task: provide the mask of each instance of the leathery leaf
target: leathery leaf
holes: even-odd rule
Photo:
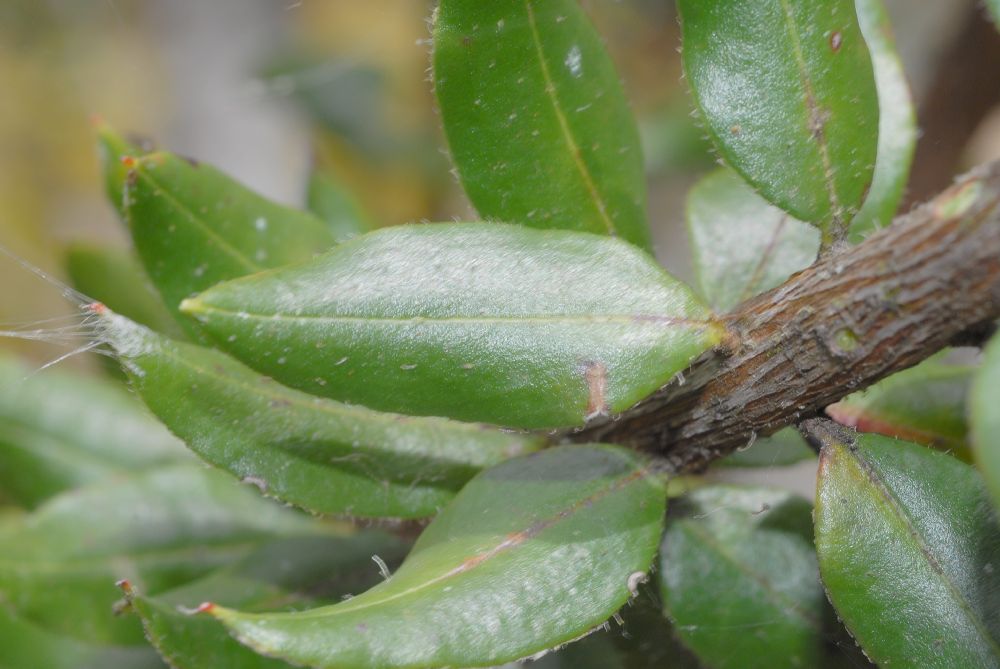
[[[821,584],[813,546],[811,503],[786,491],[727,485],[711,485],[697,490],[674,502],[661,548],[659,581],[666,609],[680,638],[709,668],[773,668],[857,666],[846,651],[854,646],[832,615]],[[734,634],[734,630],[750,630],[754,632]]]
[[[646,188],[638,132],[616,72],[600,38],[576,0],[506,0],[491,2],[476,0],[442,0],[435,15],[433,70],[435,89],[451,153],[467,195],[484,218],[544,228],[571,229],[621,237],[649,251],[651,242],[646,219]]]
[[[685,72],[709,132],[723,158],[771,202],[800,219],[820,227],[828,241],[840,237],[865,198],[872,181],[877,152],[879,109],[872,62],[859,25],[854,0],[732,0],[725,2],[680,0]]]
[[[589,417],[622,411],[663,385],[721,338],[721,327],[686,285],[669,276],[645,254],[621,241],[583,233],[555,230],[536,230],[504,224],[469,223],[402,226],[374,232],[340,246],[309,263],[224,283],[184,302],[181,310],[197,319],[217,345],[254,368],[286,384],[314,393],[387,411],[454,418],[525,428],[547,428],[582,425]]]
[[[244,643],[262,653],[312,667],[415,667],[490,666],[524,657],[573,639],[602,623],[624,603],[652,561],[662,524],[666,491],[635,454],[615,446],[563,446],[508,461],[477,476],[426,529],[399,570],[390,579],[363,594],[336,605],[292,613],[252,614],[216,606],[204,607]]]
[[[829,596],[839,615],[869,658],[881,666],[958,667],[994,667],[1000,664],[1000,571],[996,566],[1000,550],[1000,529],[984,484],[974,468],[935,450],[878,435],[860,435],[828,422],[811,428],[813,439],[822,444],[815,514],[816,542],[820,571]]]
[[[219,622],[209,617],[190,615],[204,599],[250,610],[284,609],[293,610],[334,602],[375,585],[383,579],[372,557],[377,556],[389,569],[397,566],[405,553],[406,545],[400,540],[380,532],[368,531],[349,536],[314,536],[279,539],[264,545],[244,559],[177,588],[152,597],[139,592],[130,584],[123,584],[131,608],[140,616],[148,639],[174,669],[217,669],[224,666],[245,669],[286,668],[292,666],[281,660],[261,656],[235,640]]]
[[[333,245],[335,241],[332,229],[313,215],[277,204],[255,193],[210,165],[197,163],[162,151],[126,161],[129,168],[125,197],[125,211],[135,246],[150,278],[174,314],[181,300],[218,282],[309,258]]]
[[[825,412],[840,424],[865,432],[877,433],[948,451],[967,462],[971,459],[966,412],[967,399],[975,368],[968,366],[946,364],[938,359],[929,359],[916,366],[893,375],[868,388],[827,407]]]
[[[425,418],[383,413],[314,396],[282,386],[220,352],[170,340],[109,311],[101,311],[101,334],[116,351],[135,389],[154,414],[202,458],[279,499],[318,513],[378,517],[423,517],[432,515],[481,469],[541,446],[543,440],[537,436],[504,433],[489,427],[434,418]]]

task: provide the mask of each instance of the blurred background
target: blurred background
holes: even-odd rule
[[[377,225],[475,216],[452,179],[427,75],[431,2],[411,0],[0,0],[0,245],[58,277],[63,277],[65,250],[73,241],[126,246],[125,233],[102,192],[91,117],[97,115],[122,132],[148,138],[160,146],[214,164],[266,195],[288,204],[303,205],[307,176],[317,168],[347,186]],[[908,201],[920,201],[946,185],[957,171],[1000,155],[1000,38],[975,0],[888,0],[899,48],[917,102],[922,130]],[[692,180],[715,163],[693,119],[680,73],[679,32],[673,3],[668,0],[583,0],[619,67],[642,128],[650,183],[651,213],[660,260],[682,278],[690,271],[682,219],[684,196]],[[72,312],[57,290],[0,255],[0,328]],[[0,348],[17,350],[40,364],[62,352],[51,344],[0,339]],[[65,364],[84,366],[94,363],[81,356]]]

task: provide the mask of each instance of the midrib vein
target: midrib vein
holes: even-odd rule
[[[274,321],[314,321],[336,323],[361,323],[407,325],[450,323],[482,325],[526,322],[545,324],[622,324],[639,325],[650,324],[699,328],[713,326],[716,321],[680,318],[643,314],[621,314],[565,316],[541,316],[537,315],[478,317],[436,317],[412,316],[399,318],[358,316],[326,315],[261,314],[244,311],[237,311],[209,305],[197,300],[197,307],[186,310],[192,315],[214,313],[242,319]]]
[[[815,140],[819,150],[824,173],[824,180],[834,220],[827,223],[837,226],[841,225],[842,210],[836,190],[833,177],[834,174],[825,132],[825,123],[818,133],[814,132],[813,123],[818,120],[818,104],[808,69],[794,17],[794,12],[788,0],[780,0],[786,22],[787,29],[791,42],[804,91],[807,116],[807,130]],[[824,229],[824,237],[828,234]]]
[[[578,500],[564,510],[534,523],[524,530],[507,534],[504,539],[491,548],[469,558],[464,562],[438,575],[404,590],[370,601],[363,601],[353,606],[348,602],[314,610],[290,613],[286,616],[297,620],[320,618],[329,618],[378,606],[418,593],[456,576],[472,572],[481,565],[510,550],[520,547],[546,530],[571,517],[581,509],[591,507],[602,499],[636,481],[644,480],[650,474],[646,468],[638,468],[626,475],[609,482],[607,486],[582,499]],[[253,617],[268,617],[268,614],[258,614]],[[350,601],[356,601],[365,595],[360,595]],[[390,580],[383,583],[389,585]]]
[[[906,531],[908,537],[923,557],[931,571],[950,594],[983,640],[985,640],[995,655],[1000,658],[1000,643],[993,637],[984,621],[980,618],[955,584],[948,576],[911,520],[909,515],[894,494],[877,475],[872,466],[858,453],[845,446],[841,447],[853,460],[861,478],[868,481],[885,501],[891,513],[900,523]]]
[[[167,200],[175,207],[187,215],[187,216],[203,234],[212,239],[220,250],[228,255],[252,273],[261,271],[265,268],[251,261],[203,221],[201,217],[189,207],[176,198],[171,192],[162,187],[147,171],[141,172],[141,177],[148,181],[160,194],[160,196]]]
[[[608,214],[606,204],[600,194],[586,165],[583,160],[581,151],[574,137],[567,118],[557,97],[556,90],[542,47],[534,11],[531,5],[531,0],[524,0],[525,7],[534,45],[539,62],[540,68],[545,86],[545,91],[550,100],[568,150],[600,219],[610,236],[616,236],[617,232],[615,225]]]

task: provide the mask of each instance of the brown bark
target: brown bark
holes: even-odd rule
[[[730,334],[726,345],[701,357],[684,375],[685,382],[675,381],[618,417],[572,435],[573,440],[624,443],[660,455],[668,472],[691,471],[788,425],[819,414],[829,404],[888,375],[919,363],[965,332],[1000,318],[1000,161],[969,174],[945,192],[857,246],[826,257],[777,288],[741,304],[724,319]]]

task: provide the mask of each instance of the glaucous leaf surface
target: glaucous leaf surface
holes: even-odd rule
[[[372,556],[377,556],[393,568],[402,560],[406,546],[402,541],[381,533],[366,532],[348,537],[302,537],[279,540],[263,546],[239,562],[155,597],[148,597],[126,586],[126,594],[134,611],[141,617],[147,638],[174,669],[216,669],[223,667],[246,669],[289,668],[289,663],[259,655],[235,640],[219,622],[209,617],[191,615],[191,611],[207,599],[229,606],[250,610],[284,609],[289,611],[333,602],[374,586],[382,579]]]
[[[16,616],[0,602],[0,665],[5,669],[165,669],[165,665],[151,648],[139,646],[122,646],[100,645],[53,634]]]
[[[764,467],[789,465],[815,458],[815,453],[795,428],[785,428],[770,436],[755,439],[748,449],[737,451],[718,462],[718,465],[740,467]]]
[[[444,128],[460,180],[468,196],[483,218],[544,228],[563,228],[621,237],[648,251],[652,247],[646,217],[646,188],[638,132],[616,72],[600,38],[576,0],[504,0],[493,2],[474,0],[443,0],[435,11],[433,77]]]
[[[123,159],[127,157],[135,158],[148,153],[148,149],[125,139],[101,118],[95,117],[92,122],[96,133],[98,157],[103,176],[105,193],[108,200],[123,221],[125,217],[125,185],[128,169]]]
[[[181,300],[216,283],[262,270],[308,259],[335,244],[333,232],[324,222],[310,214],[279,205],[255,193],[210,165],[197,163],[165,152],[156,152],[131,161],[126,190],[126,214],[136,249],[150,278],[174,314]]]
[[[558,447],[505,462],[475,477],[424,532],[399,570],[388,580],[365,593],[333,606],[292,613],[252,614],[212,605],[208,612],[224,623],[240,641],[262,653],[312,667],[415,667],[488,666],[518,659],[572,640],[605,621],[630,597],[630,585],[649,568],[659,536],[666,497],[661,483],[652,477],[636,454],[615,446],[584,445]]]
[[[485,426],[385,413],[313,396],[278,384],[218,351],[170,340],[108,311],[101,318],[102,334],[119,356],[134,388],[153,413],[201,457],[274,497],[318,513],[378,517],[424,517],[432,515],[481,469],[494,465],[510,457],[537,449],[544,443],[541,437],[506,433]]]
[[[724,159],[769,201],[801,220],[817,225],[830,240],[846,227],[862,203],[871,185],[877,150],[879,107],[871,59],[860,29],[853,0],[733,0],[726,2],[680,0],[685,72],[709,133]]]
[[[61,491],[131,470],[139,470],[188,457],[183,445],[147,414],[144,408],[119,385],[103,379],[55,369],[35,373],[35,368],[13,357],[0,356],[0,495],[30,508]]]
[[[792,274],[809,266],[816,258],[820,243],[818,231],[768,203],[730,169],[722,168],[702,178],[688,193],[686,216],[693,254],[694,267],[700,290],[712,307],[721,312],[729,311],[742,301],[779,285]]]
[[[1000,586],[1000,529],[984,485],[974,468],[940,452],[878,435],[859,435],[831,423],[813,432],[822,443],[815,515],[816,541],[821,574],[830,598],[842,620],[871,660],[879,665],[935,668],[970,667],[994,667],[1000,664]]]
[[[436,415],[524,428],[547,428],[581,425],[591,416],[624,410],[668,381],[693,358],[719,341],[719,329],[708,308],[699,303],[688,287],[665,273],[650,257],[623,242],[594,235],[556,230],[542,231],[504,224],[405,225],[375,232],[342,245],[311,262],[222,284],[184,302],[182,311],[194,317],[219,346],[247,364],[285,384],[313,393],[378,409],[418,415]]]
[[[314,172],[310,177],[307,194],[307,206],[312,213],[327,223],[336,242],[342,242],[369,231],[373,228],[369,217],[362,209],[359,203],[347,189],[330,175],[322,172]]]
[[[875,230],[889,225],[897,212],[908,180],[917,138],[916,114],[906,77],[896,48],[889,17],[882,0],[855,0],[859,24],[870,52],[878,96],[879,112],[877,155],[873,180],[863,205],[851,224],[849,239],[853,242],[858,242]]]
[[[714,669],[851,666],[845,649],[854,646],[835,623],[821,585],[812,540],[811,504],[787,491],[713,484],[699,489],[673,503],[663,539],[658,577],[665,608],[680,638],[705,665]],[[838,635],[848,642],[838,648]]]
[[[975,367],[947,364],[937,359],[930,359],[917,366],[895,374],[872,386],[826,408],[826,413],[840,424],[865,432],[873,432],[948,451],[967,462],[971,459],[966,412],[967,399]]]
[[[982,367],[976,374],[970,400],[970,417],[975,459],[990,490],[997,508],[1000,509],[1000,337],[995,337],[986,349]]]
[[[134,254],[128,251],[82,243],[74,243],[67,249],[66,268],[73,286],[82,293],[104,304],[116,312],[147,327],[174,337],[183,337],[183,331],[166,308],[159,294],[152,285],[141,264]]]
[[[319,533],[319,523],[262,498],[256,492],[235,484],[226,475],[194,465],[178,465],[148,471],[110,481],[104,481],[54,497],[19,523],[3,528],[0,543],[4,548],[0,561],[0,588],[9,611],[53,633],[96,644],[130,645],[144,643],[138,620],[113,616],[112,605],[121,596],[114,584],[119,578],[142,584],[146,591],[156,593],[202,575],[244,555],[258,543],[278,537]]]

